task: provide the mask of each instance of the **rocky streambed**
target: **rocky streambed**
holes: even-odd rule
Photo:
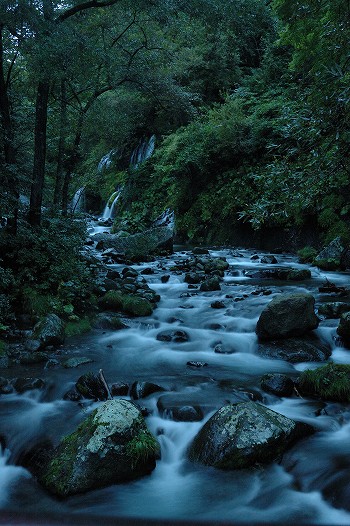
[[[127,264],[110,250],[103,255],[109,269],[94,331],[68,341],[43,342],[42,332],[34,335],[28,355],[44,354],[43,360],[22,360],[0,371],[3,381],[0,403],[2,450],[0,467],[1,509],[41,513],[49,512],[115,517],[262,522],[346,523],[350,521],[349,489],[350,441],[350,384],[347,315],[350,298],[347,293],[349,274],[323,271],[300,264],[294,256],[286,254],[256,254],[251,250],[180,251],[147,263]],[[138,299],[130,303],[129,293]]]

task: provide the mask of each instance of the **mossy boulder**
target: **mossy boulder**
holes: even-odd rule
[[[339,323],[337,330],[338,335],[340,336],[347,347],[350,346],[350,311],[349,311],[342,314]]]
[[[203,282],[200,287],[200,290],[203,291],[207,292],[208,291],[214,291],[221,290],[219,278],[216,276],[213,277],[208,279]]]
[[[299,392],[304,395],[316,397],[325,400],[331,400],[346,403],[350,403],[350,365],[344,364],[337,364],[331,363],[313,370],[305,370],[300,376],[297,387]]]
[[[327,246],[321,250],[314,260],[314,264],[323,270],[334,270],[338,269],[342,266],[341,263],[342,255],[345,249],[343,245],[340,237],[337,237]]]
[[[294,421],[255,402],[243,402],[235,404],[231,404],[223,407],[212,416],[196,436],[189,449],[189,459],[198,462],[221,469],[237,469],[250,467],[258,463],[268,463],[280,457],[290,445],[298,439],[312,432],[312,428],[305,424]]]
[[[262,312],[257,323],[256,332],[260,340],[265,340],[295,337],[301,336],[318,327],[319,321],[314,311],[315,298],[311,295],[306,293],[300,293],[296,294],[285,294],[275,297]]]
[[[65,323],[55,314],[50,314],[36,324],[33,330],[31,339],[40,341],[41,349],[51,345],[56,346],[64,343],[65,335]]]
[[[42,485],[53,494],[64,497],[117,483],[122,483],[148,474],[155,468],[156,460],[159,456],[159,445],[157,441],[149,431],[139,409],[129,401],[123,400],[111,400],[104,403],[81,423],[75,432],[65,437],[51,455],[50,459],[38,477]]]
[[[151,315],[153,311],[153,307],[151,303],[148,299],[140,297],[136,295],[130,294],[123,294],[119,292],[115,291],[108,291],[104,296],[99,299],[99,304],[100,308],[119,312],[123,312],[132,316],[147,316]]]

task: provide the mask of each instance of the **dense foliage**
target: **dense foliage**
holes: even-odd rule
[[[8,217],[8,227],[1,237],[2,249],[0,315],[17,306],[39,305],[41,296],[58,298],[59,308],[76,311],[78,303],[63,294],[64,283],[79,281],[74,288],[87,295],[88,274],[78,252],[84,233],[77,234],[75,225],[60,222],[69,211],[69,202],[76,188],[87,187],[89,209],[98,210],[117,187],[123,187],[116,227],[134,231],[167,207],[175,209],[178,233],[185,239],[210,241],[230,239],[230,230],[246,223],[257,230],[270,226],[302,228],[311,218],[326,242],[338,235],[349,240],[349,83],[350,67],[348,47],[350,29],[349,4],[343,0],[272,0],[173,0],[149,2],[145,0],[44,1],[4,0],[0,4],[0,199],[1,215]],[[150,160],[136,167],[129,165],[132,149],[155,133],[156,149]],[[98,162],[110,151],[111,164],[97,171]],[[66,258],[55,257],[63,251]]]

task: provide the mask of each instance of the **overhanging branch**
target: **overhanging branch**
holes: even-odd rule
[[[66,10],[57,17],[55,21],[58,23],[62,22],[74,15],[88,9],[105,7],[113,5],[119,2],[121,0],[89,0],[89,1],[79,4],[73,7]]]

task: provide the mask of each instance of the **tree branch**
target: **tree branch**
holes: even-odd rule
[[[95,8],[105,7],[113,5],[119,2],[121,0],[89,0],[89,1],[79,4],[70,8],[66,10],[58,16],[55,20],[58,24],[73,16],[76,14],[88,9]]]

